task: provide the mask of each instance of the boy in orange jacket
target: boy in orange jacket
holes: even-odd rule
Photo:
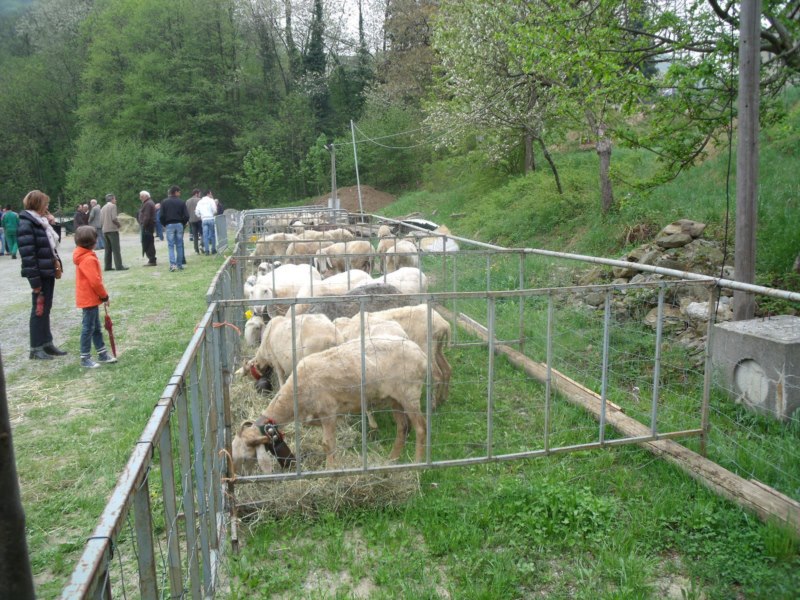
[[[97,230],[90,226],[79,226],[75,232],[74,236],[76,247],[73,253],[73,261],[76,266],[76,305],[83,310],[82,328],[80,342],[81,366],[88,368],[96,368],[101,366],[97,363],[116,363],[117,359],[108,353],[104,341],[99,316],[99,306],[102,302],[107,305],[109,298],[103,283],[99,261],[93,250],[97,241]],[[91,360],[91,346],[93,342],[98,354],[98,362]]]

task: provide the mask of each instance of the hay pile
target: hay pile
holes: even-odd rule
[[[258,483],[243,483],[235,487],[236,503],[254,518],[280,518],[292,515],[314,516],[322,513],[367,507],[388,507],[400,505],[420,492],[419,471],[392,471],[394,472]],[[231,385],[233,427],[237,432],[242,421],[255,419],[268,404],[269,398],[256,393],[252,379],[236,378]],[[355,415],[341,420],[337,430],[336,465],[340,468],[358,468],[362,467],[361,448],[361,416]],[[302,451],[301,463],[304,470],[325,470],[325,456],[322,446],[321,427],[302,427],[300,443]],[[370,467],[387,465],[388,446],[379,447],[370,441],[367,454]],[[295,450],[295,428],[290,425],[283,430],[285,439],[291,448]],[[394,424],[392,420],[391,431],[383,425],[380,435],[394,440]],[[258,466],[254,463],[245,466],[246,474],[259,474]],[[274,462],[275,473],[281,468]]]
[[[140,227],[135,217],[129,215],[125,213],[118,213],[118,218],[120,225],[120,233],[139,233]]]

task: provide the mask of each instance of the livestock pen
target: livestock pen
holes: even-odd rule
[[[262,306],[295,318],[298,305],[351,300],[344,297],[267,298],[254,301],[243,296],[244,283],[262,262],[311,261],[315,255],[252,255],[261,236],[291,230],[298,220],[320,230],[349,226],[362,239],[375,239],[379,223],[399,224],[384,218],[311,209],[243,212],[233,252],[207,289],[209,308],[161,398],[63,597],[102,597],[136,592],[143,597],[213,597],[224,585],[221,568],[228,540],[238,540],[238,513],[258,507],[281,482],[384,474],[387,478],[410,471],[508,461],[632,444],[645,444],[668,459],[684,465],[721,494],[739,496],[742,483],[719,470],[715,462],[779,489],[752,484],[775,503],[761,514],[792,521],[792,500],[781,495],[798,497],[797,452],[785,438],[763,438],[776,445],[773,461],[746,464],[731,430],[740,426],[723,382],[711,367],[713,358],[702,338],[714,335],[714,318],[707,318],[697,336],[678,341],[678,318],[669,309],[685,298],[704,296],[714,316],[719,296],[738,288],[768,297],[799,301],[797,294],[739,284],[720,278],[646,265],[530,249],[508,249],[458,238],[459,250],[419,252],[419,263],[428,280],[427,290],[412,297],[425,306],[429,336],[423,350],[431,357],[431,321],[436,311],[451,323],[451,346],[445,351],[453,367],[448,400],[434,408],[433,372],[429,362],[421,406],[426,424],[424,459],[417,464],[407,452],[396,462],[388,462],[387,415],[377,414],[378,434],[370,434],[365,416],[343,415],[345,432],[338,456],[356,457],[355,462],[340,461],[334,469],[323,469],[318,445],[297,422],[285,438],[297,459],[287,471],[255,474],[232,473],[227,457],[240,421],[258,416],[241,399],[244,382],[233,375],[256,350],[244,346],[240,336],[249,312]],[[634,282],[577,284],[587,267],[623,268],[650,275]],[[362,321],[369,298],[356,296]],[[596,423],[571,405],[576,403],[594,415]],[[709,460],[688,456],[691,450],[704,451]],[[363,397],[363,376],[353,393]],[[762,497],[749,507],[763,512]],[[258,490],[240,499],[246,486]],[[161,474],[157,486],[150,480],[155,472]],[[797,387],[791,377],[784,385]]]

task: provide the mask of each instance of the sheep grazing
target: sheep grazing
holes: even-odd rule
[[[291,375],[255,423],[245,422],[237,435],[238,440],[234,444],[234,466],[243,464],[245,458],[259,458],[258,446],[264,446],[279,458],[279,463],[285,468],[293,464],[294,458],[279,433],[278,427],[298,420],[302,424],[321,426],[323,430],[323,447],[327,455],[326,464],[329,469],[335,466],[336,424],[341,414],[357,414],[361,412],[362,360],[362,344],[360,340],[354,340],[306,357],[297,365],[296,376]],[[396,426],[396,435],[389,459],[399,459],[405,444],[410,422],[415,431],[415,462],[423,462],[426,423],[419,407],[421,392],[426,379],[427,360],[421,349],[413,341],[397,336],[378,336],[365,345],[366,359],[366,371],[363,383],[367,405],[371,408],[392,408]],[[268,472],[265,461],[258,460],[263,471]],[[299,413],[295,415],[295,392]]]
[[[308,283],[299,290],[296,296],[300,298],[343,295],[352,289],[364,283],[373,281],[367,272],[359,270],[350,270],[335,275],[321,281],[316,281],[312,283]],[[307,312],[312,305],[310,304],[298,304],[295,311],[299,314]]]
[[[369,241],[362,240],[345,242],[338,242],[319,250],[315,259],[315,265],[324,278],[343,272],[349,269],[359,269],[371,274],[374,257],[374,251]]]
[[[369,283],[366,285],[357,287],[348,292],[343,296],[367,296],[363,305],[366,312],[419,304],[417,300],[404,295],[394,286],[381,283]],[[311,304],[304,312],[308,314],[325,314],[331,319],[342,317],[350,317],[359,313],[362,305],[361,300],[356,299],[352,300],[341,300]]]
[[[249,365],[254,366],[259,374],[265,374],[270,367],[275,371],[280,385],[284,384],[294,365],[293,356],[299,361],[306,356],[336,346],[337,333],[332,321],[324,315],[299,315],[295,318],[294,331],[294,351],[292,345],[292,319],[287,316],[276,316],[268,322],[264,330],[259,348]]]
[[[449,385],[452,369],[444,354],[444,349],[449,343],[451,332],[450,324],[434,309],[431,313],[431,343],[432,351],[431,370],[434,387],[433,400],[433,407],[436,408],[445,402],[449,393]],[[428,322],[426,305],[419,305],[391,309],[364,314],[365,325],[385,321],[392,321],[400,325],[409,339],[414,342],[427,354]],[[340,337],[347,339],[355,337],[353,331],[360,331],[361,317],[357,314],[349,318],[337,318],[332,322]]]
[[[422,271],[417,268],[411,267],[402,267],[392,272],[385,274],[371,281],[375,283],[382,283],[394,286],[403,294],[415,294],[427,292],[427,277]],[[360,285],[366,285],[369,283],[365,282]]]

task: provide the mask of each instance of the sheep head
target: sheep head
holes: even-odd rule
[[[291,466],[295,460],[293,453],[285,442],[282,434],[275,423],[270,419],[262,415],[254,422],[245,420],[241,425],[232,445],[234,461],[234,465],[242,465],[246,459],[256,459],[263,473],[269,473],[272,469],[271,461],[267,455],[267,451],[276,457],[280,466],[285,469]]]

